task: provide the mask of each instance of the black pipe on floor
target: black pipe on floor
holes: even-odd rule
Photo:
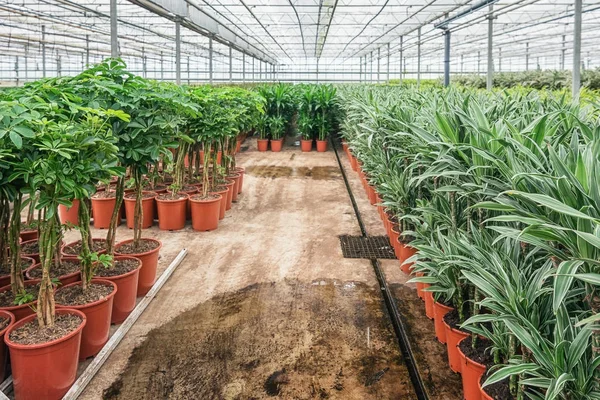
[[[370,259],[373,268],[379,284],[384,300],[388,314],[395,332],[402,355],[418,400],[428,400],[429,397],[418,369],[416,362],[406,330],[395,301],[387,283],[384,273],[378,260],[376,259]],[[367,232],[350,185],[335,144],[330,136],[330,142],[333,149],[348,193],[363,237],[367,237]]]

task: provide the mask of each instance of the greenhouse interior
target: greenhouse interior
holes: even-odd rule
[[[600,400],[600,40],[600,0],[0,0],[0,399],[136,399],[553,400]]]

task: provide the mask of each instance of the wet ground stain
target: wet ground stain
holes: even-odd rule
[[[317,167],[298,167],[276,166],[271,166],[267,165],[263,166],[257,165],[246,167],[246,173],[254,176],[266,178],[293,177],[302,177],[311,178],[317,180],[322,180],[337,179],[341,177],[341,173],[338,167],[329,166]]]
[[[416,290],[401,284],[391,284],[390,289],[395,299],[408,335],[411,340],[412,349],[416,359],[418,369],[431,399],[442,400],[449,400],[462,399],[462,384],[460,375],[453,373],[448,364],[446,345],[436,340],[434,322],[426,317],[424,303],[417,295]]]
[[[143,343],[134,350],[122,375],[104,394],[104,399],[391,399],[416,399],[407,371],[402,362],[393,331],[386,316],[378,289],[362,283],[321,280],[309,283],[287,280],[282,282],[255,284],[238,291],[217,296],[180,315],[168,323],[150,332]]]

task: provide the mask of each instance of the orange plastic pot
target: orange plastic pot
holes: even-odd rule
[[[346,152],[347,153],[349,148],[348,143],[344,140],[342,140],[342,145],[344,152]]]
[[[399,233],[399,227],[397,226],[392,225],[390,229],[390,237],[389,235],[390,242],[394,250],[396,257],[397,257],[399,261],[401,256],[400,251],[400,247],[401,243],[399,240],[400,231]]]
[[[13,381],[14,399],[35,399],[56,400],[61,399],[75,381],[76,377],[82,332],[86,324],[86,317],[82,312],[72,309],[57,309],[56,314],[73,314],[79,316],[82,320],[81,324],[73,331],[61,338],[45,343],[33,345],[21,345],[10,340],[10,333],[27,323],[35,319],[36,315],[31,315],[24,319],[13,324],[7,331],[4,338],[5,343],[9,348]]]
[[[416,285],[417,294],[420,299],[424,300],[424,294],[423,290],[424,286],[424,283],[417,282]],[[425,275],[424,274],[423,272],[417,272],[416,275],[417,277],[421,277]]]
[[[223,196],[220,202],[218,203],[220,204],[219,211],[219,220],[223,220],[225,216],[226,208],[226,201],[222,201],[227,198],[228,194],[229,188],[225,187],[227,188],[224,190],[219,191],[211,192],[211,194]]]
[[[217,164],[221,164],[222,155],[222,151],[219,150],[217,153],[217,161],[216,159]],[[200,161],[201,165],[204,165],[204,151],[202,150],[201,149],[199,153],[200,155]]]
[[[446,332],[443,319],[445,315],[449,312],[453,310],[453,308],[445,305],[436,301],[433,305],[434,315],[434,324],[436,337],[439,342],[446,345]]]
[[[224,186],[228,187],[229,190],[227,194],[227,198],[225,199],[226,203],[226,210],[230,210],[232,207],[233,196],[233,192],[235,187],[235,182],[232,180],[227,180],[227,182]]]
[[[0,310],[0,317],[9,319],[9,323],[4,329],[0,330],[0,338],[2,338],[2,342],[0,344],[0,379],[4,380],[7,376],[8,353],[9,355],[8,349],[3,339],[5,334],[8,330],[16,321],[15,316],[11,313],[4,310]]]
[[[61,285],[62,286],[77,282],[81,280],[81,273],[78,269],[78,271],[65,275],[58,277]],[[41,282],[41,278],[35,278],[31,277],[30,273],[35,269],[41,268],[41,263],[37,263],[25,270],[25,275],[28,281],[35,282]],[[62,257],[62,259],[67,259],[71,261],[77,262],[81,261],[76,257],[70,257]]]
[[[271,151],[274,152],[279,152],[282,150],[283,142],[283,138],[279,139],[272,139],[271,142]]]
[[[160,230],[167,230],[171,231],[176,230],[180,230],[185,227],[189,196],[186,193],[184,198],[176,199],[162,199],[157,197],[156,201],[158,213],[158,222]]]
[[[456,329],[452,328],[444,321],[444,325],[446,334],[446,342],[448,355],[448,359],[450,367],[453,372],[460,373],[462,372],[461,362],[459,353],[458,348],[458,343],[463,339],[469,336],[467,333],[460,331]]]
[[[239,153],[241,151],[241,147],[242,141],[243,140],[239,139],[236,142],[236,146],[235,153]]]
[[[238,194],[240,194],[242,193],[244,174],[245,176],[245,168],[241,167],[236,167],[235,170],[240,176],[240,181],[238,189]]]
[[[20,238],[22,242],[30,241],[31,240],[38,239],[38,230],[36,229],[32,230],[28,230],[22,231],[20,233]]]
[[[400,252],[401,264],[401,270],[406,274],[410,274],[412,270],[413,262],[408,263],[404,262],[413,256],[418,252],[415,248],[407,244],[400,243],[400,247],[399,248]]]
[[[268,148],[269,139],[257,139],[257,145],[258,151],[262,152],[266,152]]]
[[[351,167],[353,171],[358,172],[358,162],[356,157],[350,152],[350,159]]]
[[[133,239],[128,240],[118,243],[116,247],[115,255],[120,256],[129,256],[137,258],[143,263],[139,271],[139,277],[138,282],[137,297],[144,296],[152,287],[155,281],[158,262],[158,257],[162,244],[159,240],[144,238],[141,240],[154,242],[158,245],[156,248],[146,252],[141,253],[125,254],[118,251],[120,246],[133,242]]]
[[[81,305],[55,305],[60,309],[72,309],[80,311],[85,314],[87,322],[82,332],[80,352],[79,353],[79,359],[84,360],[97,354],[107,342],[109,338],[111,319],[114,297],[117,292],[117,285],[107,280],[99,279],[92,279],[92,283],[100,284],[112,287],[112,292],[105,297],[92,303]],[[66,288],[81,284],[81,282],[77,282],[71,284],[59,287],[57,291],[65,290]]]
[[[423,292],[425,305],[426,317],[432,320],[434,319],[434,302],[433,293],[429,291],[425,290]]]
[[[377,198],[375,190],[373,186],[369,184],[367,186],[367,191],[370,204],[373,205],[377,204]]]
[[[124,321],[134,309],[136,305],[137,292],[140,268],[142,264],[140,260],[134,257],[124,256],[116,256],[115,260],[131,259],[139,261],[139,267],[122,275],[118,275],[107,277],[101,277],[101,279],[113,282],[117,287],[117,291],[114,296],[111,317],[111,324],[118,324]]]
[[[61,204],[58,207],[58,211],[61,224],[70,224],[75,226],[79,226],[78,225],[79,200],[75,199],[71,201],[73,202],[71,208]]]
[[[0,288],[5,286],[10,285],[10,274],[2,276],[0,276]],[[35,260],[29,257],[25,257],[23,255],[20,259],[26,261],[30,264],[26,267],[21,269],[24,271],[28,268],[34,265],[36,262]]]
[[[327,140],[316,140],[317,153],[318,152],[326,152],[327,150]]]
[[[142,191],[143,194],[151,194],[155,196],[142,198],[142,229],[151,228],[154,222],[155,206],[155,201],[156,193],[151,191]],[[124,198],[126,218],[126,224],[129,229],[134,229],[134,222],[136,199],[136,193],[129,194]]]
[[[463,353],[459,346],[457,346],[457,351],[458,351],[461,363],[461,375],[463,387],[463,396],[464,400],[481,400],[481,391],[479,382],[481,378],[486,371],[486,367],[472,360]],[[469,339],[461,339],[465,341]]]
[[[224,197],[220,195],[216,195],[215,198],[201,199],[194,197],[200,197],[200,195],[191,197],[190,199],[192,210],[192,226],[195,231],[210,231],[218,228],[220,210],[221,204],[220,206],[221,201],[225,201]]]
[[[0,307],[0,310],[11,312],[15,317],[16,321],[19,321],[35,313],[32,308],[34,308],[37,303],[37,296],[36,299],[32,302],[16,306]],[[0,288],[0,292],[10,291],[12,286],[8,285]],[[31,281],[25,281],[25,286],[31,286],[37,284],[37,282]]]
[[[301,151],[304,152],[311,152],[312,148],[313,140],[307,140],[301,139]]]
[[[40,256],[39,252],[37,253],[26,253],[22,251],[21,253],[23,257],[31,258],[35,260],[36,264],[40,262]],[[29,243],[33,243],[38,241],[37,237],[36,239],[31,240],[22,242],[21,245],[22,246],[23,246]]]
[[[234,185],[232,195],[232,202],[237,202],[238,195],[239,191],[239,187],[240,183],[241,175],[236,173],[237,174],[231,174],[226,178],[234,181]]]
[[[484,400],[495,400],[493,397],[489,396],[485,390],[481,385],[481,382],[478,383],[478,384],[480,391],[481,399]]]
[[[106,198],[96,198],[92,197],[91,201],[92,209],[94,217],[93,222],[94,227],[98,229],[105,229],[109,228],[112,215],[113,211],[116,206],[116,198],[112,197]],[[121,220],[121,216],[120,213],[116,224],[120,226]]]

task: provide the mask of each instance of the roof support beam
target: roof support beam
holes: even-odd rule
[[[444,52],[444,86],[449,88],[450,82],[450,56],[451,36],[451,32],[448,28],[444,32],[445,45]]]

